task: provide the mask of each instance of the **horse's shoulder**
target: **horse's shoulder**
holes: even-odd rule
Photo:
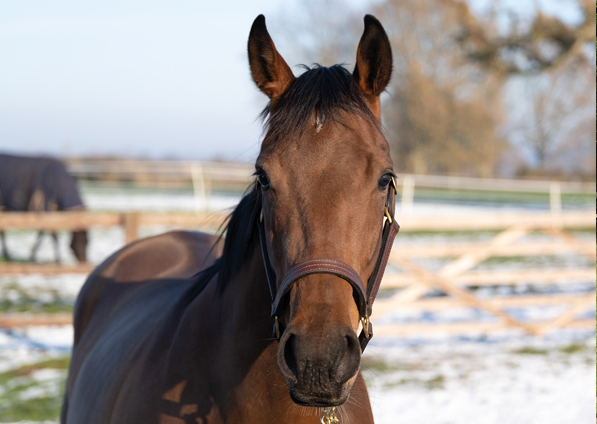
[[[79,339],[92,317],[96,306],[105,295],[107,289],[118,285],[118,292],[139,290],[144,283],[153,280],[172,281],[190,278],[203,269],[211,265],[220,254],[221,249],[218,237],[205,233],[186,231],[173,231],[156,236],[145,238],[129,244],[108,258],[91,273],[79,294],[75,308],[75,339]]]
[[[220,251],[216,236],[204,233],[185,231],[174,231],[139,240],[126,246],[111,257],[101,265],[100,274],[120,283],[129,282],[138,282],[160,278],[188,278],[214,262]]]

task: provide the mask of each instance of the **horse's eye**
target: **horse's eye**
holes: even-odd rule
[[[379,179],[378,184],[378,188],[381,190],[386,190],[388,186],[392,180],[393,175],[391,174],[385,174]]]
[[[263,190],[267,190],[269,189],[271,184],[269,179],[266,173],[262,170],[258,170],[256,174],[257,178],[257,179]]]

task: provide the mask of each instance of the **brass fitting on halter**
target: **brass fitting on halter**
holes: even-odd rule
[[[280,331],[279,320],[277,314],[275,317],[274,315],[275,325],[274,323],[276,339],[279,341],[281,336]]]
[[[384,213],[390,225],[391,224],[393,223],[392,213],[391,215],[389,208],[388,210],[387,202],[386,204],[385,210]],[[394,176],[392,176],[391,179],[391,183],[396,193],[397,189],[397,185]]]
[[[385,209],[385,215],[390,224],[392,224],[393,220],[389,211],[387,207]]]
[[[323,410],[323,414],[320,420],[320,424],[337,424],[340,422],[337,416],[336,415],[336,407],[324,407]]]
[[[363,332],[367,340],[368,339],[370,338],[369,327],[369,317],[367,316],[360,318],[363,329]]]

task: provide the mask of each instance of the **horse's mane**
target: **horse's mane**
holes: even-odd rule
[[[243,197],[232,213],[228,217],[224,229],[218,243],[224,238],[224,246],[222,255],[209,267],[199,272],[197,276],[198,280],[197,295],[209,281],[217,275],[218,293],[222,292],[226,284],[238,271],[246,260],[246,253],[253,242],[253,234],[255,230],[255,223],[258,201],[260,196],[256,184],[253,184],[248,192]]]
[[[263,120],[266,133],[265,142],[276,142],[280,140],[292,141],[306,130],[314,118],[317,127],[322,127],[329,120],[335,120],[339,112],[355,113],[380,128],[380,122],[370,110],[360,90],[354,82],[351,73],[339,64],[328,68],[314,64],[313,68],[305,67],[306,71],[292,82],[289,88],[276,101],[274,109],[270,102],[260,115]],[[260,200],[258,184],[254,183],[248,192],[229,216],[224,230],[225,236],[223,254],[215,263],[198,274],[200,289],[217,275],[218,292],[222,292],[226,284],[240,269],[246,259],[246,254],[254,239],[256,213]]]

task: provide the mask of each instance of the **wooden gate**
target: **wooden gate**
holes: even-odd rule
[[[539,335],[560,327],[595,327],[595,318],[576,320],[578,315],[595,307],[595,288],[596,273],[594,265],[578,268],[557,268],[523,269],[503,271],[481,271],[472,269],[490,257],[576,254],[590,258],[591,264],[595,262],[595,241],[585,242],[578,240],[562,228],[595,228],[595,217],[591,214],[568,214],[555,217],[551,214],[538,214],[531,216],[492,216],[446,218],[422,224],[420,218],[414,220],[406,218],[399,221],[405,231],[444,230],[502,230],[488,242],[464,244],[401,245],[399,237],[391,254],[389,263],[401,269],[403,273],[386,275],[381,288],[395,293],[390,296],[377,300],[374,309],[373,322],[377,321],[385,314],[398,309],[411,309],[434,311],[452,308],[472,308],[489,313],[497,319],[491,322],[426,323],[377,325],[375,331],[377,335],[409,334],[433,331],[442,332],[492,331],[507,328],[521,329],[531,334]],[[552,294],[496,296],[481,299],[470,287],[510,285],[514,286],[522,282],[536,284],[565,284],[578,281],[587,282],[593,287],[591,293],[575,294],[556,293]],[[567,307],[565,311],[548,321],[528,322],[515,317],[504,308],[563,305]],[[414,260],[421,257],[455,258],[436,271],[431,271]],[[523,242],[523,238],[533,232],[540,232],[551,237],[549,242]],[[445,295],[438,297],[437,290]]]
[[[595,228],[595,215],[591,213],[562,212],[557,214],[546,213],[484,215],[461,217],[398,217],[402,232],[417,231],[498,231],[490,241],[474,243],[439,243],[424,245],[406,245],[398,235],[390,257],[390,264],[400,269],[402,273],[387,273],[382,283],[382,293],[375,303],[373,319],[376,335],[392,335],[428,332],[485,332],[509,328],[520,329],[532,334],[541,334],[560,327],[595,327],[595,318],[576,320],[578,315],[595,306],[595,240],[584,242],[573,237],[567,230],[577,228]],[[52,212],[48,213],[0,213],[0,229],[24,229],[69,230],[85,228],[119,226],[123,227],[124,243],[137,239],[139,227],[159,225],[174,228],[217,228],[226,216],[217,214],[169,213],[137,213]],[[582,255],[591,259],[591,266],[570,268],[545,268],[498,271],[480,271],[473,268],[491,257],[557,255],[564,254]],[[380,325],[384,315],[396,310],[415,309],[425,311],[435,311],[466,307],[491,313],[496,318],[493,322],[417,323]],[[552,294],[479,297],[472,287],[508,285],[515,286],[520,283],[564,284],[579,281],[587,282],[592,285],[593,292],[580,294],[556,293]],[[87,273],[93,268],[89,265],[63,266],[52,264],[6,263],[0,265],[0,274],[56,274],[72,272]],[[504,308],[563,305],[568,308],[557,317],[545,322],[526,322],[507,312]],[[54,315],[44,316],[0,315],[0,327],[68,323],[71,317]],[[417,263],[418,258],[454,258],[439,270],[433,271]],[[540,232],[550,237],[550,242],[525,241],[523,238],[533,232]],[[438,290],[446,295],[436,296]]]

